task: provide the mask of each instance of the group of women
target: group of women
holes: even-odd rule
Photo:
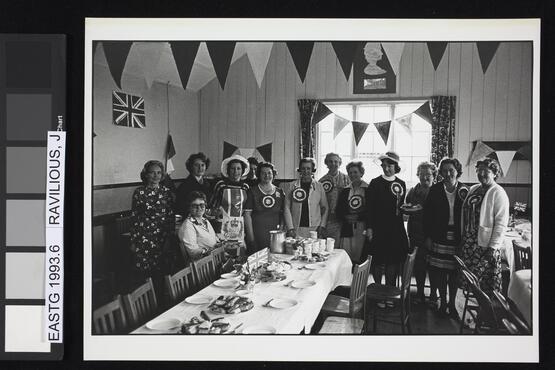
[[[164,243],[170,233],[175,233],[175,214],[182,215],[183,221],[177,233],[181,245],[193,261],[210,253],[221,239],[243,242],[249,254],[269,246],[270,230],[285,230],[289,236],[309,237],[311,231],[316,231],[319,238],[331,237],[336,239],[336,247],[343,248],[355,264],[366,259],[367,254],[373,256],[373,278],[379,284],[384,274],[386,284],[395,286],[400,267],[410,249],[418,247],[414,272],[417,283],[417,301],[424,303],[424,284],[428,272],[431,286],[430,302],[435,305],[439,297],[439,312],[456,316],[455,299],[460,280],[453,256],[460,255],[467,265],[480,279],[482,288],[487,292],[500,289],[500,247],[509,215],[509,202],[505,190],[494,181],[501,172],[497,161],[489,158],[476,162],[477,184],[469,188],[458,180],[462,174],[462,164],[455,158],[443,158],[438,168],[433,163],[423,162],[417,167],[418,184],[407,192],[405,182],[397,176],[401,171],[401,161],[396,153],[388,152],[375,159],[384,173],[367,183],[362,178],[365,172],[362,162],[351,162],[346,166],[347,174],[340,173],[341,157],[334,153],[327,154],[324,161],[330,171],[319,180],[315,180],[316,162],[310,158],[302,158],[297,169],[300,178],[280,188],[273,183],[277,173],[272,163],[258,163],[255,159],[234,155],[224,160],[221,165],[222,179],[213,186],[204,176],[211,162],[202,152],[191,155],[185,165],[190,174],[173,194],[163,183],[164,167],[159,161],[148,161],[141,172],[143,183],[133,194],[134,223],[131,231],[136,268],[149,277],[164,269]],[[379,302],[380,307],[392,306],[393,302]],[[403,224],[408,215],[407,230]]]

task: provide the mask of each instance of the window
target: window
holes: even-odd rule
[[[403,167],[399,177],[406,181],[408,188],[417,184],[416,168],[420,162],[430,160],[431,146],[431,125],[417,115],[412,115],[412,135],[401,125],[392,120],[387,146],[383,141],[380,135],[373,124],[369,125],[358,146],[356,145],[351,124],[347,124],[337,136],[333,139],[334,123],[334,115],[329,115],[317,125],[317,178],[323,176],[327,171],[324,161],[325,155],[330,152],[338,153],[342,158],[341,171],[346,172],[346,165],[353,160],[359,160],[363,162],[365,169],[364,181],[368,182],[372,179],[382,174],[381,168],[373,162],[380,154],[392,150],[399,154]],[[371,123],[391,120],[413,112],[425,102],[423,101],[411,101],[408,102],[344,103],[325,103],[329,108],[337,115],[349,120]]]

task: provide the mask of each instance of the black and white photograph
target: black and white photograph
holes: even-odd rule
[[[87,19],[85,40],[84,359],[120,360],[413,361],[532,361],[538,357],[539,58],[539,22],[532,20],[489,20],[141,19]],[[406,353],[398,351],[411,343]]]

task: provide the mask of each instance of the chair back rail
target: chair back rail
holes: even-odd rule
[[[214,262],[215,270],[217,274],[221,273],[223,264],[226,263],[224,245],[213,250],[211,254],[212,254]]]
[[[93,311],[93,334],[119,334],[123,333],[127,326],[127,321],[121,296],[118,294],[114,300],[100,307]]]
[[[168,275],[164,276],[165,289],[168,291],[169,298],[172,303],[185,298],[190,295],[193,291],[195,287],[195,277],[193,271],[192,266],[187,266],[173,275]]]
[[[509,334],[514,335],[520,334],[519,329],[515,326],[516,325],[506,318],[503,318],[502,321],[503,325],[505,328],[509,333]]]
[[[514,261],[515,271],[526,269],[531,269],[532,263],[532,256],[531,247],[525,247],[521,246],[514,240],[512,241],[514,256]]]
[[[372,262],[372,256],[368,256],[366,261],[359,265],[355,265],[351,284],[350,293],[349,312],[351,317],[354,317],[358,307],[362,304],[363,308],[362,312],[363,314],[363,318],[365,318],[366,312],[366,297],[368,278],[370,270],[371,260]]]
[[[461,270],[462,271],[466,271],[469,275],[471,279],[475,282],[475,284],[479,286],[479,280],[477,276],[470,270],[462,260],[461,258],[455,255],[454,256],[455,260],[459,266]]]
[[[216,276],[215,266],[212,253],[192,263],[195,279],[200,289],[210,284],[215,280]]]
[[[530,334],[531,331],[528,325],[520,318],[518,316],[511,308],[509,303],[501,293],[497,291],[494,291],[494,296],[500,305],[503,309],[505,314],[505,318],[509,320],[511,324],[515,326],[519,333],[526,334]]]
[[[419,247],[415,247],[412,253],[408,254],[406,258],[404,263],[402,275],[401,290],[403,295],[408,295],[410,290],[410,284],[414,267],[416,254]]]
[[[491,300],[487,294],[483,291],[470,275],[467,271],[463,270],[463,274],[466,280],[470,285],[471,290],[478,303],[479,308],[475,331],[478,332],[483,323],[484,324],[494,330],[498,329],[498,320]]]
[[[132,325],[137,326],[147,321],[151,316],[157,312],[158,306],[152,278],[148,278],[145,284],[140,286],[132,292],[124,296],[124,303],[128,317]]]

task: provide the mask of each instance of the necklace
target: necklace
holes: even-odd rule
[[[267,190],[265,191],[261,186],[261,184],[258,184],[258,187],[261,192],[265,195],[270,195],[274,193],[275,191],[275,187],[274,185],[270,183],[269,186],[270,186],[269,188],[270,190],[269,191]]]

